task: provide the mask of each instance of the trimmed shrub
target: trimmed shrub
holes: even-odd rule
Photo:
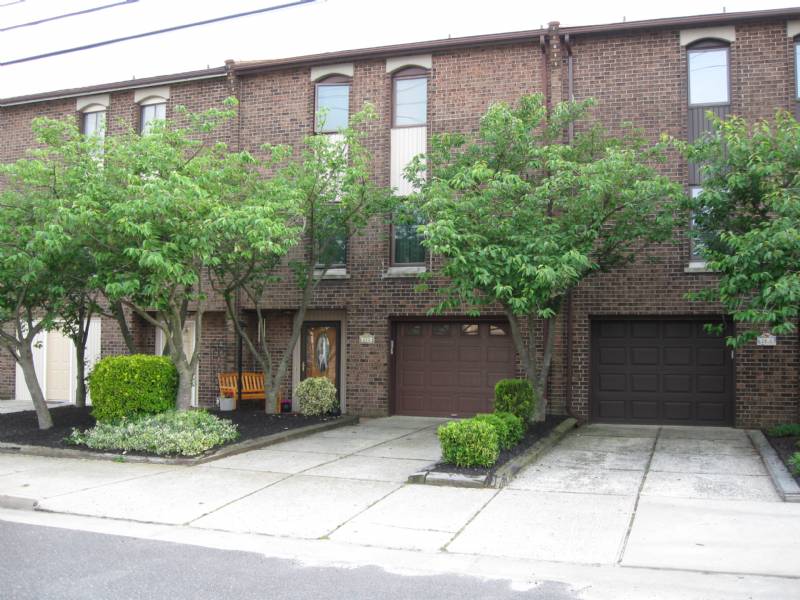
[[[516,445],[523,439],[525,432],[525,425],[519,417],[509,412],[495,412],[494,415],[505,422],[508,432],[508,438],[510,442],[510,448]]]
[[[529,381],[522,379],[503,379],[498,381],[495,387],[495,397],[494,410],[497,412],[509,412],[520,418],[525,426],[526,426],[532,415],[536,406],[536,398],[532,387]]]
[[[309,416],[319,416],[331,413],[338,408],[338,402],[336,394],[336,388],[326,377],[309,377],[302,381],[296,389],[295,396],[298,400],[299,410],[301,414]]]
[[[161,414],[136,417],[132,419],[122,419],[113,423],[99,423],[94,427],[82,432],[75,429],[67,439],[69,443],[86,446],[94,449],[127,452],[141,452],[159,455],[171,455],[194,456],[240,437],[237,428],[231,421],[220,419],[202,410],[183,411],[179,412],[172,410]]]
[[[787,423],[783,424],[779,424],[768,429],[766,434],[771,437],[800,437],[800,423]]]
[[[796,452],[789,458],[788,462],[792,469],[795,475],[800,475],[800,452]]]
[[[109,422],[124,418],[160,413],[175,408],[178,383],[178,376],[176,368],[168,357],[138,354],[132,355],[111,356],[101,359],[94,368],[89,378],[89,387],[92,404],[92,414],[98,422]]]
[[[489,467],[495,463],[499,455],[499,442],[496,428],[484,420],[468,419],[461,421],[454,421],[439,427],[437,432],[440,442],[444,461],[462,467],[471,467],[478,466]]]
[[[495,413],[490,413],[488,414],[478,414],[473,418],[478,421],[483,421],[488,423],[495,428],[498,438],[499,447],[501,451],[511,448],[515,443],[512,439],[507,422]]]

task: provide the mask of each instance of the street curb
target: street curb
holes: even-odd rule
[[[98,453],[75,449],[22,445],[0,442],[0,453],[60,458],[68,458],[101,460],[131,463],[142,463],[189,466],[202,464],[249,451],[262,448],[282,442],[300,438],[323,431],[359,423],[359,417],[346,415],[338,418],[334,421],[318,423],[248,440],[223,447],[206,455],[192,458],[171,458],[113,453]]]
[[[32,511],[36,510],[38,503],[37,499],[6,495],[0,495],[0,508],[3,508],[17,510],[27,510]]]
[[[764,435],[760,430],[747,430],[747,434],[760,455],[779,495],[784,502],[800,502],[800,487],[796,481],[789,472],[788,469]]]
[[[435,463],[409,476],[407,483],[455,487],[481,488],[488,487],[499,489],[506,486],[516,475],[519,471],[536,461],[540,458],[572,429],[577,425],[576,419],[570,417],[561,422],[545,437],[538,441],[522,454],[512,459],[500,467],[493,474],[483,475],[469,475],[454,473],[446,473],[436,472],[432,470],[436,465]]]

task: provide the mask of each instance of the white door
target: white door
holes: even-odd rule
[[[85,370],[85,374],[87,378],[91,373],[94,367],[101,357],[101,328],[102,318],[96,317],[91,320],[85,352],[85,359],[86,365]],[[87,394],[86,401],[87,405],[91,405],[91,397],[87,386]],[[72,402],[75,401],[74,385],[72,388]]]
[[[195,322],[191,320],[186,320],[182,334],[183,340],[183,350],[189,360],[194,352],[195,338]],[[163,329],[156,328],[155,337],[155,355],[164,355],[165,342]],[[199,373],[199,361],[198,361],[193,378],[192,384],[191,401],[191,406],[197,406]]]

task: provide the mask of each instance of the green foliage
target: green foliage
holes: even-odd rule
[[[530,381],[521,379],[501,379],[495,386],[495,395],[494,410],[497,412],[507,412],[516,415],[526,426],[534,412],[536,405],[536,396]]]
[[[194,410],[182,412],[171,411],[155,415],[126,419],[111,423],[99,423],[93,428],[83,431],[74,430],[67,439],[69,443],[86,446],[93,449],[126,452],[140,452],[161,455],[176,456],[196,456],[212,448],[237,439],[239,434],[235,425],[228,420],[220,419],[204,411]]]
[[[175,407],[178,378],[176,368],[168,357],[149,355],[121,355],[105,357],[96,364],[90,376],[89,385],[92,401],[92,414],[99,422],[109,422],[128,417],[160,413]]]
[[[295,396],[298,402],[300,414],[311,416],[320,416],[329,414],[336,410],[339,406],[336,388],[332,382],[324,377],[309,377],[300,382],[296,389]]]
[[[482,118],[478,135],[445,134],[432,137],[429,154],[415,158],[407,172],[421,191],[409,200],[427,223],[419,228],[424,235],[423,243],[431,253],[444,257],[443,267],[435,276],[445,275],[447,283],[437,289],[443,298],[435,311],[464,310],[464,306],[475,312],[488,305],[501,305],[511,324],[514,341],[529,380],[539,394],[545,389],[554,340],[554,323],[566,294],[592,273],[633,262],[645,244],[671,239],[675,213],[683,196],[681,187],[656,171],[655,164],[666,159],[666,144],[650,144],[633,132],[615,139],[584,120],[593,101],[560,103],[548,111],[542,94],[523,96],[515,107],[502,103],[493,104]],[[535,345],[540,320],[551,322],[543,356]],[[577,132],[571,144],[564,143],[569,125],[578,123]],[[525,340],[518,321],[526,317],[530,333]],[[543,402],[536,416],[545,414]]]
[[[779,424],[768,429],[766,434],[771,437],[800,437],[800,423],[787,423],[783,424]]]
[[[462,467],[492,466],[497,460],[500,450],[499,440],[496,428],[486,420],[467,419],[462,421],[453,421],[439,427],[437,433],[439,438],[444,461]]]
[[[490,424],[495,430],[497,434],[499,447],[501,451],[509,449],[514,445],[512,438],[512,434],[506,421],[495,413],[490,413],[486,414],[477,414],[474,418],[474,420],[486,422]]]
[[[795,474],[800,474],[800,452],[796,452],[789,458],[788,462],[790,466]]]
[[[525,424],[523,420],[515,414],[508,412],[502,412],[496,411],[493,415],[505,422],[508,431],[509,447],[512,447],[519,443],[523,438],[525,433]]]
[[[736,322],[755,326],[737,328],[737,333],[727,340],[731,346],[740,346],[752,340],[765,327],[777,335],[794,333],[800,310],[800,193],[797,183],[800,177],[800,124],[787,112],[778,112],[773,122],[760,121],[751,125],[736,116],[723,121],[713,118],[713,131],[693,145],[683,146],[688,159],[703,166],[703,190],[697,197],[685,200],[695,216],[695,235],[709,268],[719,274],[707,288],[689,295],[693,300],[719,302]]]

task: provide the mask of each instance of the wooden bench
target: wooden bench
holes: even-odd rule
[[[264,375],[260,372],[242,372],[242,387],[241,400],[265,400],[264,381]],[[234,372],[218,373],[219,392],[221,396],[232,397],[238,401],[237,387],[238,381],[238,373]]]

